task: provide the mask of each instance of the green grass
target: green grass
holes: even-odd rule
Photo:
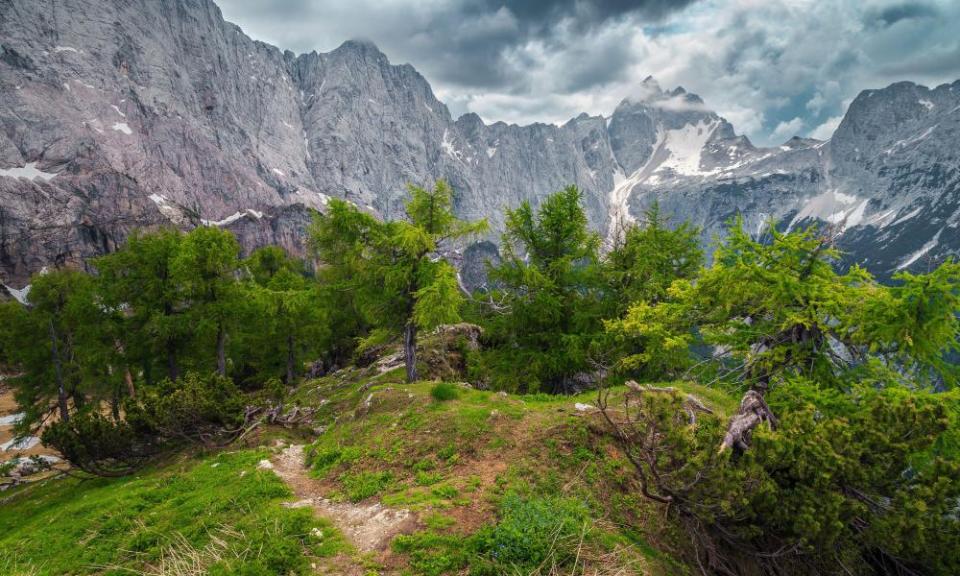
[[[619,566],[643,566],[627,573],[670,574],[671,555],[658,556],[654,552],[664,542],[674,543],[675,535],[666,531],[661,510],[635,495],[635,472],[610,438],[597,432],[603,422],[593,413],[575,410],[575,403],[597,405],[596,390],[572,396],[499,394],[450,383],[422,382],[407,384],[386,375],[353,372],[311,381],[304,386],[315,402],[323,398],[319,422],[327,427],[311,446],[313,474],[325,480],[342,499],[355,501],[375,497],[384,505],[420,512],[424,530],[396,538],[392,549],[407,562],[400,574],[427,575],[451,574],[467,570],[476,575],[532,572],[542,563],[570,568],[581,543],[592,567],[602,566],[609,554]],[[684,392],[695,394],[721,414],[736,407],[736,400],[717,390],[680,383],[666,383]],[[626,387],[617,385],[610,390],[611,406],[621,406]],[[490,465],[501,468],[496,475],[487,474]]]
[[[439,382],[430,389],[430,394],[433,399],[439,402],[444,402],[457,399],[459,397],[459,393],[457,385],[447,382]]]
[[[117,479],[56,479],[0,506],[0,569],[4,574],[55,575],[91,574],[116,575],[135,573],[148,565],[198,562],[210,575],[309,574],[310,558],[330,556],[348,549],[346,542],[330,524],[314,518],[310,509],[287,509],[279,504],[290,496],[288,489],[272,472],[257,470],[257,463],[268,455],[262,451],[241,451],[144,470],[135,476]]]

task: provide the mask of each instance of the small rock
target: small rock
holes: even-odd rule
[[[583,412],[595,410],[595,407],[589,404],[580,403],[576,403],[574,407],[577,412]]]
[[[272,463],[268,460],[264,459],[259,462],[257,466],[257,469],[262,470],[272,470],[274,467]]]

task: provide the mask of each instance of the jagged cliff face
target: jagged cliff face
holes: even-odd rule
[[[680,90],[664,91],[650,78],[607,119],[582,115],[561,126],[485,124],[474,114],[454,120],[424,79],[409,65],[395,66],[370,43],[349,42],[327,54],[296,55],[248,38],[209,0],[0,0],[0,280],[17,287],[44,265],[74,262],[115,248],[134,227],[170,224],[186,228],[206,223],[234,229],[247,249],[269,242],[300,249],[311,209],[322,210],[330,197],[345,198],[383,218],[400,217],[408,183],[427,184],[442,176],[454,186],[456,210],[464,218],[489,218],[495,241],[503,224],[502,209],[529,200],[535,204],[551,192],[573,183],[583,190],[590,223],[608,238],[657,198],[669,214],[701,225],[707,240],[733,215],[741,212],[752,229],[771,217],[796,225],[816,218],[833,224],[843,246],[883,274],[958,250],[957,130],[960,83],[931,90],[906,83],[863,93],[853,104],[831,143],[795,139],[776,149],[756,148],[695,96]],[[467,252],[478,258],[496,253],[486,242]],[[466,263],[472,277],[479,267]]]
[[[670,149],[666,162],[655,160],[631,176],[630,192],[620,194],[635,215],[657,198],[668,213],[690,220],[704,228],[704,241],[722,232],[726,221],[740,213],[748,229],[760,235],[771,217],[784,229],[816,222],[835,237],[848,262],[861,262],[882,277],[904,269],[924,269],[960,251],[960,105],[960,81],[931,90],[911,83],[899,83],[882,90],[864,91],[853,103],[830,142],[795,138],[777,148],[755,148],[746,138],[738,137],[720,123],[711,135],[696,142],[687,149],[670,142],[691,143],[693,119],[679,132],[664,127],[659,133],[663,148]],[[687,163],[676,161],[677,157],[695,158]]]

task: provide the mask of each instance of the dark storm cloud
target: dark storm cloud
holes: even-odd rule
[[[612,18],[618,18],[627,15],[638,15],[651,20],[658,20],[671,13],[682,9],[697,0],[562,0],[548,1],[526,0],[479,0],[476,2],[467,4],[467,13],[471,9],[486,13],[493,12],[505,7],[521,21],[533,28],[542,27],[569,18],[575,18],[579,25],[584,26],[602,23]]]
[[[268,31],[268,39],[294,51],[327,50],[333,47],[327,38],[337,35],[337,43],[351,37],[370,39],[395,60],[412,62],[432,80],[443,84],[475,89],[526,90],[530,71],[541,64],[536,56],[538,47],[559,54],[571,49],[571,64],[575,73],[563,83],[565,91],[598,86],[618,78],[630,61],[624,44],[618,47],[608,38],[594,41],[611,22],[634,21],[639,25],[656,23],[669,14],[683,9],[698,0],[451,0],[447,2],[376,2],[372,0],[356,0],[346,9],[333,0],[280,0],[273,2],[253,0],[221,0],[227,19],[256,23],[258,29]]]
[[[424,75],[454,115],[474,111],[488,121],[563,123],[581,112],[610,114],[622,98],[641,93],[640,80],[651,74],[666,88],[680,85],[703,97],[707,107],[718,111],[758,144],[778,144],[795,134],[829,138],[849,103],[861,90],[906,80],[932,85],[960,79],[960,0],[551,0],[216,0],[226,16],[254,37],[295,52],[328,51],[350,38],[370,39],[395,63],[411,63]]]
[[[892,5],[868,12],[868,24],[879,25],[886,27],[891,26],[901,21],[914,19],[935,17],[938,13],[936,7],[929,4],[917,2],[908,2],[900,4]]]

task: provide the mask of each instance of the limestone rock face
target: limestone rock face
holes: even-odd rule
[[[849,256],[882,274],[941,258],[960,249],[958,176],[960,83],[930,89],[905,82],[859,95],[830,143],[796,138],[777,148],[756,148],[695,96],[679,88],[665,92],[650,78],[608,118],[581,115],[560,126],[488,124],[472,113],[455,120],[414,67],[393,65],[372,43],[350,41],[328,53],[295,55],[249,38],[209,0],[0,0],[0,281],[17,290],[42,267],[74,262],[115,249],[135,227],[170,225],[188,229],[205,223],[235,230],[245,250],[275,242],[300,253],[312,209],[322,211],[330,198],[344,198],[382,218],[401,217],[408,183],[426,185],[445,177],[455,189],[455,209],[463,219],[489,218],[491,233],[450,256],[461,261],[465,283],[482,283],[482,259],[496,258],[495,244],[503,227],[503,209],[529,199],[535,206],[550,193],[572,183],[581,188],[591,225],[609,239],[656,198],[671,216],[701,225],[706,242],[736,213],[759,233],[769,217],[794,226],[818,220],[833,226]]]

